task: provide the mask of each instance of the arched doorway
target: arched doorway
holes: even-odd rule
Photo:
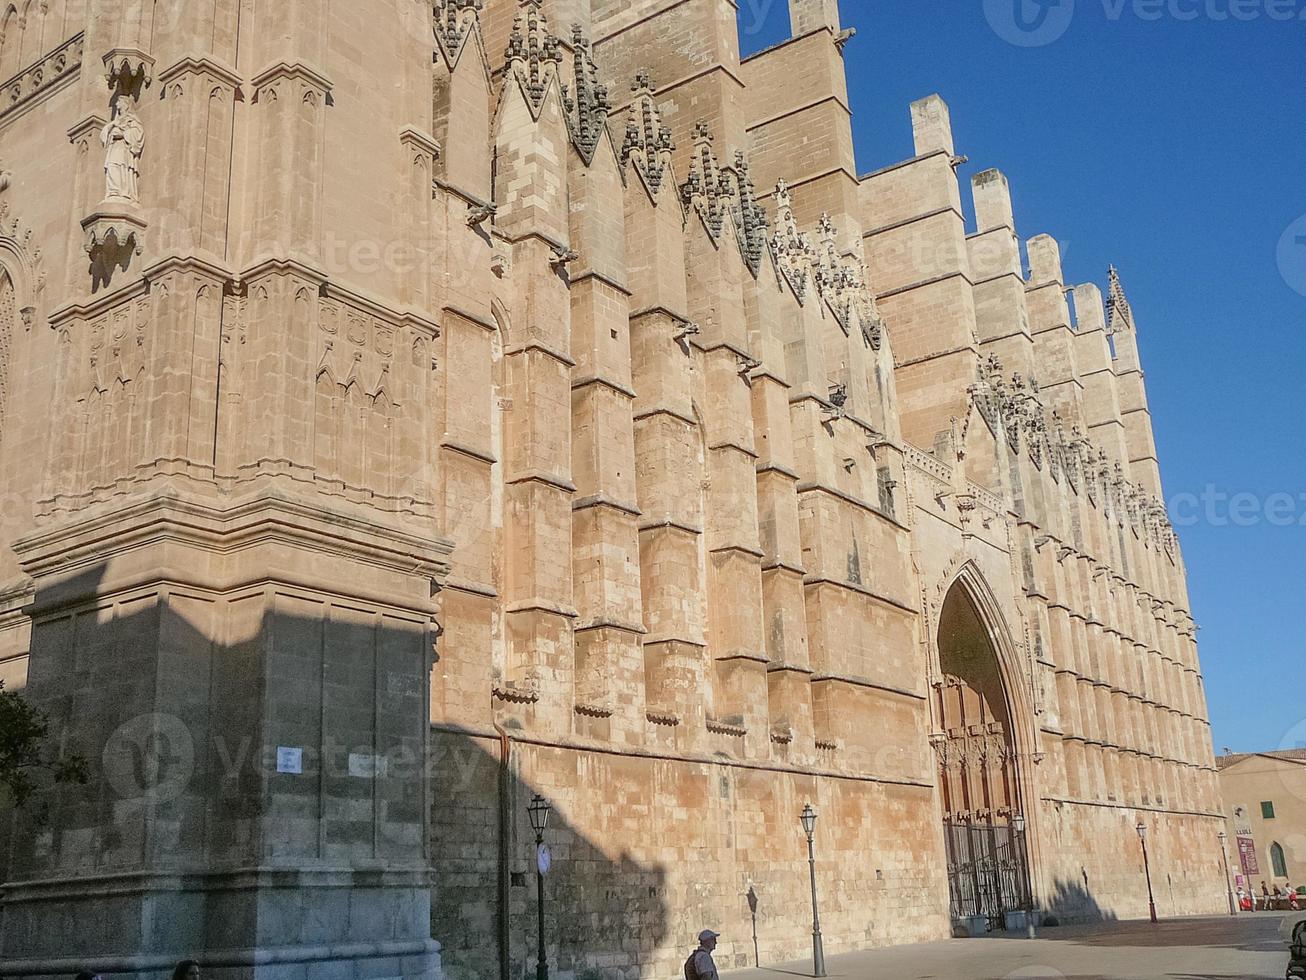
[[[991,632],[964,577],[953,584],[940,611],[938,630],[940,682],[935,689],[935,709],[941,735],[936,739],[952,918],[955,922],[984,916],[990,929],[1006,929],[1007,913],[1024,911],[1032,906],[1028,851],[1024,835],[1017,832],[1013,818],[1023,812],[1013,720],[1013,706],[1003,674],[1002,663]]]

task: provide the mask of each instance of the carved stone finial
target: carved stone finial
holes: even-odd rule
[[[451,58],[456,55],[464,40],[475,25],[484,6],[484,0],[434,0],[434,32],[437,39]]]
[[[687,209],[698,211],[713,238],[719,237],[723,229],[732,194],[730,182],[720,167],[712,146],[713,137],[707,123],[700,120],[695,126],[695,151],[691,157],[688,177],[681,189],[683,201]]]
[[[1112,264],[1109,268],[1109,286],[1107,304],[1107,320],[1108,332],[1112,334],[1119,332],[1128,331],[1132,332],[1135,328],[1131,307],[1126,297],[1116,268]]]
[[[782,178],[778,181],[775,194],[777,206],[777,223],[771,239],[771,246],[780,270],[801,302],[805,297],[813,266],[819,266],[819,257],[808,235],[799,231],[794,215],[791,195],[786,181]]]
[[[575,98],[564,86],[564,97],[571,138],[587,165],[591,162],[605,128],[611,105],[607,88],[599,80],[598,71],[592,56],[592,45],[585,36],[581,25],[575,24],[572,29],[574,60]]]
[[[745,262],[754,276],[759,273],[769,234],[769,225],[765,210],[758,202],[746,155],[742,150],[737,150],[735,156],[734,174],[736,187],[736,199],[735,214],[740,233],[739,238]]]
[[[515,19],[505,52],[505,58],[512,74],[519,82],[533,112],[539,113],[550,82],[555,79],[562,60],[561,40],[549,32],[546,17],[540,9],[538,0],[524,0]]]
[[[633,162],[654,194],[659,191],[664,174],[669,166],[674,145],[670,128],[663,123],[654,101],[654,88],[650,72],[645,68],[637,73],[632,89],[636,94],[630,108],[620,156],[623,167]]]

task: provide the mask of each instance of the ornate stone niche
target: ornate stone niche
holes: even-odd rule
[[[85,249],[89,257],[93,292],[109,283],[116,268],[126,271],[132,257],[142,255],[147,224],[141,205],[139,179],[140,164],[146,141],[145,126],[136,111],[142,92],[152,83],[154,59],[144,51],[134,48],[115,48],[104,54],[105,78],[109,93],[109,119],[99,124],[99,142],[104,151],[104,197],[81,222]]]
[[[149,87],[153,79],[154,59],[148,53],[136,48],[115,48],[104,54],[105,77],[114,103],[124,95],[138,104],[143,90]]]

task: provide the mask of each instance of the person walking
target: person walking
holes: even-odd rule
[[[182,960],[175,965],[172,974],[172,980],[200,980],[201,973],[199,963],[193,960]]]
[[[698,936],[699,944],[686,961],[684,965],[685,980],[719,980],[719,975],[711,954],[717,945],[718,933],[710,929],[704,929]]]

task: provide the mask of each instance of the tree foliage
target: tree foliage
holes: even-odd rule
[[[54,783],[70,783],[85,784],[89,778],[86,758],[74,753],[58,753],[49,746],[50,728],[48,718],[18,693],[5,690],[0,680],[0,786],[5,789],[16,807],[26,805],[42,776],[52,779]]]

